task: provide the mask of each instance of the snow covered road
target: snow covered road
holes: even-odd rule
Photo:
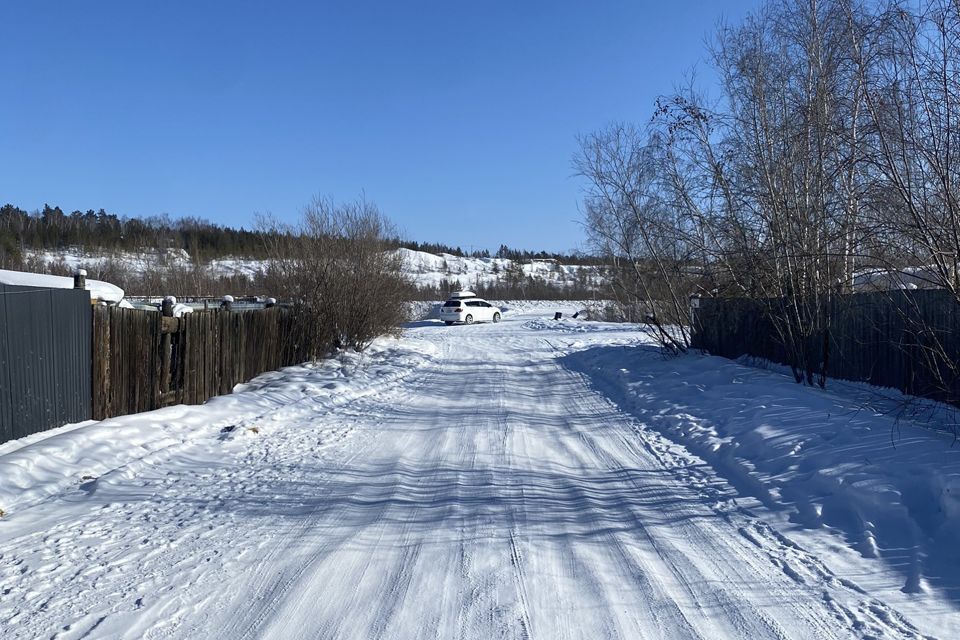
[[[340,403],[305,397],[224,423],[198,424],[193,437],[180,437],[141,460],[59,489],[0,520],[0,636],[14,638],[792,638],[915,638],[930,634],[924,623],[873,594],[785,536],[708,465],[613,403],[580,371],[565,365],[564,355],[594,345],[635,344],[639,337],[627,327],[599,323],[556,326],[522,315],[497,325],[453,326],[424,322],[410,329],[401,344],[419,345],[407,372]],[[950,627],[940,620],[933,631]]]

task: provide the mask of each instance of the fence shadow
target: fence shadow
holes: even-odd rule
[[[840,536],[855,553],[876,558],[901,576],[906,593],[920,591],[923,581],[942,591],[954,604],[960,604],[960,514],[950,512],[955,501],[944,479],[960,478],[960,452],[948,449],[949,442],[919,429],[902,437],[894,448],[889,440],[895,419],[866,411],[847,398],[794,383],[793,377],[746,367],[724,359],[691,355],[664,360],[655,348],[597,346],[559,358],[563,366],[582,375],[598,391],[638,418],[644,428],[653,429],[707,461],[738,493],[754,497],[772,510],[786,512],[798,528],[819,528]],[[875,487],[890,487],[881,501]]]

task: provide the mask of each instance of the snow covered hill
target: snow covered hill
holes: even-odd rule
[[[960,451],[942,436],[868,409],[845,388],[827,391],[796,385],[786,376],[699,354],[666,359],[637,326],[566,319],[575,306],[553,305],[566,316],[558,322],[535,306],[506,313],[502,323],[455,327],[418,320],[401,339],[382,339],[367,353],[269,373],[201,406],[179,407],[72,427],[0,445],[0,624],[5,638],[480,638],[908,639],[960,637]]]
[[[565,265],[548,260],[525,261],[515,265],[511,259],[461,257],[449,254],[434,254],[402,248],[397,250],[403,257],[409,275],[417,286],[436,287],[445,282],[459,281],[462,286],[491,285],[507,279],[509,273],[513,272],[538,279],[558,287],[600,287],[606,282],[602,268],[595,266]],[[175,267],[186,268],[194,264],[186,250],[178,249],[163,252],[147,251],[140,253],[119,252],[108,254],[70,250],[59,252],[28,252],[28,257],[33,257],[47,264],[64,264],[68,269],[85,268],[93,272],[110,262],[134,273]],[[227,277],[237,275],[252,277],[265,268],[265,261],[245,258],[221,258],[202,263],[211,275]]]
[[[526,261],[516,265],[509,259],[460,257],[448,254],[433,254],[405,249],[399,249],[412,279],[420,286],[440,286],[442,281],[458,280],[463,286],[468,287],[478,284],[489,285],[505,280],[510,272],[515,269],[525,277],[533,277],[555,286],[564,287],[578,286],[585,287],[601,287],[606,281],[601,268],[594,266],[565,265],[549,260]]]
[[[161,270],[173,268],[188,268],[195,265],[189,253],[182,249],[171,249],[166,251],[148,250],[141,252],[92,252],[79,249],[71,249],[62,251],[39,251],[27,250],[26,257],[38,260],[48,265],[63,265],[70,269],[84,268],[91,272],[112,264],[134,273],[141,273],[151,270]],[[244,258],[225,258],[204,262],[200,264],[215,276],[226,276],[241,275],[252,277],[264,268],[264,261]]]

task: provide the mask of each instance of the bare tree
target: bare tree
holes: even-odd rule
[[[661,295],[683,318],[687,295],[694,292],[747,296],[767,302],[763,311],[778,333],[799,380],[823,384],[828,368],[830,314],[836,294],[851,287],[864,229],[861,206],[864,177],[858,161],[863,150],[862,115],[864,84],[847,54],[848,6],[837,0],[770,3],[739,25],[721,27],[711,52],[721,79],[722,101],[711,107],[691,88],[659,102],[650,128],[641,136],[621,125],[582,140],[576,167],[590,182],[584,208],[589,230],[614,255],[629,258],[644,298],[654,298],[640,265],[666,289]],[[686,329],[677,334],[686,342]]]
[[[611,260],[612,293],[631,319],[643,319],[653,327],[661,343],[673,351],[685,351],[690,345],[689,327],[685,322],[689,296],[693,290],[690,266],[692,257],[683,224],[675,215],[675,210],[665,205],[658,189],[658,141],[629,125],[613,125],[603,131],[580,138],[580,153],[574,159],[575,170],[587,181],[584,203],[585,227],[594,249]]]
[[[398,332],[407,315],[407,303],[411,287],[404,276],[402,256],[394,250],[395,229],[376,205],[362,198],[352,202],[336,203],[330,199],[316,198],[304,211],[299,226],[288,227],[269,221],[261,224],[273,230],[265,281],[276,296],[294,301],[314,317],[312,343],[330,348],[365,349],[377,336]]]
[[[849,47],[859,82],[864,86],[864,110],[869,119],[869,152],[862,157],[871,178],[868,214],[884,232],[874,235],[875,271],[887,292],[887,304],[905,329],[899,347],[907,351],[915,372],[934,383],[940,398],[956,401],[960,366],[948,346],[953,332],[923,312],[917,297],[901,294],[900,289],[933,288],[946,290],[960,303],[960,275],[957,268],[960,251],[960,129],[960,4],[946,0],[927,0],[920,4],[891,1],[865,19],[848,6]]]
[[[958,401],[960,363],[952,349],[954,330],[937,312],[936,297],[913,295],[907,289],[938,288],[960,301],[960,4],[954,0],[889,1],[845,0],[770,0],[739,24],[721,26],[709,51],[720,81],[720,96],[711,102],[690,83],[672,96],[661,98],[648,125],[641,130],[620,124],[584,138],[574,164],[587,181],[583,212],[590,239],[614,263],[615,296],[635,301],[666,301],[679,311],[688,293],[749,299],[749,323],[771,336],[799,382],[824,385],[843,337],[837,333],[860,302],[875,303],[852,295],[869,281],[886,296],[884,317],[874,334],[887,336],[894,325],[909,375],[942,399]],[[688,334],[660,326],[667,347],[682,350]]]
[[[891,231],[883,238],[893,245],[891,271],[899,274],[902,266],[923,267],[922,275],[935,287],[947,289],[960,299],[957,263],[960,252],[960,64],[960,4],[946,0],[926,0],[917,11],[912,3],[891,2],[868,23],[850,29],[850,46],[860,82],[866,87],[864,104],[872,126],[872,150],[864,159],[872,169],[875,218]]]

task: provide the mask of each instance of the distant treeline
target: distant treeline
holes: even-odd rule
[[[0,266],[15,267],[23,262],[25,249],[55,251],[76,247],[87,250],[140,252],[145,249],[184,249],[197,263],[230,256],[258,259],[266,258],[269,246],[276,240],[276,232],[226,227],[196,217],[174,218],[164,215],[143,218],[118,216],[103,209],[65,212],[58,206],[45,205],[42,210],[30,212],[9,204],[0,207]],[[494,257],[516,260],[553,259],[564,264],[601,264],[597,257],[513,249],[501,244]],[[397,238],[391,242],[399,247],[436,254],[445,253],[461,257],[492,257],[488,250],[464,252],[461,248],[438,243],[409,241]]]
[[[435,254],[448,254],[459,257],[486,258],[494,257],[519,261],[542,260],[555,260],[559,263],[570,265],[599,265],[606,264],[603,259],[597,256],[579,253],[554,253],[543,251],[536,251],[516,249],[502,243],[494,255],[488,250],[463,251],[459,246],[455,247],[439,243],[432,243],[409,241],[397,239],[398,246],[418,251]]]
[[[53,251],[76,247],[88,250],[99,250],[136,252],[146,249],[186,249],[196,260],[207,260],[230,255],[257,258],[266,257],[265,235],[257,231],[220,226],[198,218],[172,219],[165,215],[146,218],[122,217],[102,209],[65,213],[60,207],[45,205],[41,211],[29,212],[9,204],[0,208],[0,262],[7,264],[19,262],[25,249],[38,251],[47,250]]]

